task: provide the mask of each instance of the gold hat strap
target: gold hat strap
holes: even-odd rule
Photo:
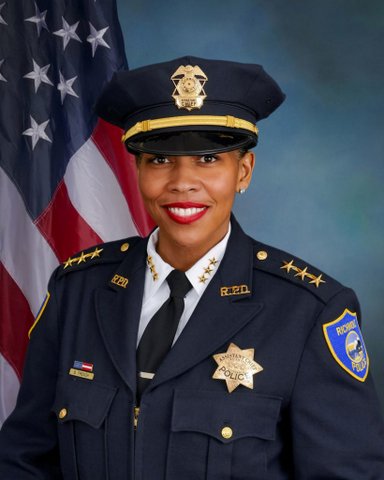
[[[187,116],[182,116],[161,118],[152,120],[145,120],[137,123],[132,127],[126,131],[122,138],[122,142],[123,142],[135,135],[141,133],[164,128],[186,126],[217,126],[230,128],[247,130],[257,135],[258,135],[258,128],[252,123],[246,120],[227,115],[225,116],[203,115],[191,115]]]

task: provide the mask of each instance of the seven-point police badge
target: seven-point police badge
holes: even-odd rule
[[[356,313],[350,311],[346,308],[342,315],[333,321],[323,325],[323,330],[327,344],[333,356],[339,365],[352,376],[359,381],[364,382],[368,374],[369,366],[369,360],[366,349],[359,326]]]

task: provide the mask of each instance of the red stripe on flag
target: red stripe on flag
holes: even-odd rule
[[[0,324],[0,351],[3,356],[15,371],[19,379],[21,379],[23,368],[25,354],[28,343],[28,332],[34,320],[34,318],[26,299],[21,291],[0,261],[0,277],[1,291],[0,314],[1,321]]]
[[[48,207],[36,221],[36,225],[46,239],[61,263],[75,253],[96,244],[102,243],[102,240],[81,216],[73,206],[68,196],[67,188],[64,182],[62,181],[55,192],[53,200]]]
[[[92,138],[108,164],[116,176],[128,204],[133,220],[140,235],[146,236],[152,230],[155,225],[152,219],[145,210],[138,186],[135,162],[133,155],[129,154],[121,140],[122,130],[119,128],[99,119],[98,123],[92,134]]]

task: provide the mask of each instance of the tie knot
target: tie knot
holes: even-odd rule
[[[184,272],[175,269],[168,275],[167,280],[168,284],[170,288],[170,297],[184,298],[185,296],[192,287],[192,286]]]

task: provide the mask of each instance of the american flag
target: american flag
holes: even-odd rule
[[[115,70],[127,68],[122,34],[118,21],[115,0],[0,0],[0,285],[0,425],[13,408],[21,377],[29,330],[44,298],[49,277],[54,267],[76,252],[98,243],[137,234],[146,235],[152,225],[143,208],[137,189],[134,164],[121,142],[121,130],[97,120],[92,108],[103,86]]]

